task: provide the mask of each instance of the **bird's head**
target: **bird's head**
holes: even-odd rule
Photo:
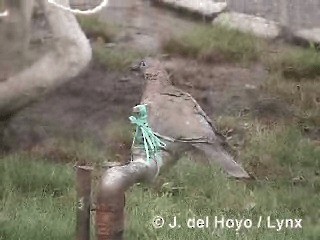
[[[138,71],[144,74],[144,76],[149,75],[151,75],[160,72],[165,72],[165,68],[163,64],[158,60],[153,58],[147,57],[132,66],[131,65],[131,70],[134,71]]]

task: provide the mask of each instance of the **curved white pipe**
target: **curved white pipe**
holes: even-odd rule
[[[99,5],[92,9],[87,10],[73,9],[71,7],[67,7],[60,4],[55,1],[57,0],[48,0],[49,3],[64,10],[72,13],[75,14],[90,15],[99,12],[100,10],[108,5],[108,0],[103,0]]]

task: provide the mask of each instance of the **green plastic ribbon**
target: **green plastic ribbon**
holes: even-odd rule
[[[141,146],[143,145],[146,155],[147,162],[150,163],[151,158],[152,159],[156,160],[158,165],[163,164],[158,161],[161,161],[161,157],[158,157],[158,153],[160,152],[161,148],[165,148],[166,144],[159,139],[154,133],[148,124],[148,114],[146,105],[138,105],[134,108],[137,110],[137,116],[130,116],[129,118],[131,122],[131,123],[136,125],[136,129],[135,134],[133,141],[133,146],[136,143]]]

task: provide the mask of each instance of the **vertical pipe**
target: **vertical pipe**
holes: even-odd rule
[[[117,194],[112,196],[106,197],[108,196],[102,197],[100,196],[105,194],[100,193],[97,199],[96,212],[96,222],[97,240],[123,240],[124,226],[124,217],[125,197],[124,193],[125,192],[121,191]]]
[[[91,168],[84,166],[76,166],[76,180],[77,202],[76,225],[76,240],[90,240],[90,210],[91,200],[90,202],[91,196]]]

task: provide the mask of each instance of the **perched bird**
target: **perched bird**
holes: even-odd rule
[[[248,173],[238,164],[227,150],[227,144],[222,136],[217,130],[209,118],[191,95],[173,86],[169,76],[163,64],[158,60],[150,58],[146,58],[137,65],[131,68],[133,70],[138,70],[143,73],[146,83],[141,102],[141,104],[146,104],[148,108],[148,121],[150,127],[167,141],[168,148],[172,148],[173,144],[178,143],[187,147],[191,146],[203,152],[211,164],[213,162],[217,163],[230,175],[237,178],[249,178]],[[174,141],[167,140],[172,138]]]

